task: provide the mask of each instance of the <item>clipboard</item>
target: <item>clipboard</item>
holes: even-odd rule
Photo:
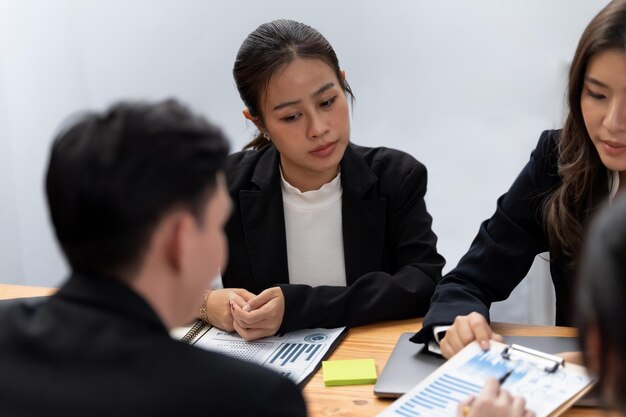
[[[469,345],[397,400],[381,413],[378,417],[407,417],[436,414],[443,416],[457,416],[458,403],[471,396],[480,393],[487,377],[499,378],[508,372],[513,371],[502,387],[514,394],[526,398],[528,408],[534,411],[538,417],[547,417],[558,416],[571,406],[579,398],[592,388],[595,379],[587,375],[585,368],[569,363],[565,364],[561,358],[539,351],[515,345],[507,345],[492,341],[490,351],[483,352],[476,342]]]
[[[546,374],[554,374],[562,368],[564,373],[567,366],[575,372],[582,372],[586,375],[586,368],[573,364],[566,364],[563,358],[533,349],[518,345],[513,344],[505,346],[501,354],[502,358],[511,361],[518,357],[524,358],[521,360],[531,361],[539,368],[543,368]],[[596,382],[594,378],[587,376],[589,382],[584,387],[550,413],[547,417],[559,416],[576,403],[580,399],[586,395],[592,389]]]
[[[445,358],[431,352],[422,344],[411,342],[410,339],[415,333],[407,332],[401,334],[374,387],[374,394],[381,398],[397,398],[404,394],[438,368],[445,363]],[[526,346],[547,353],[554,353],[580,350],[577,337],[527,336],[505,336],[505,343]],[[576,402],[575,406],[582,407],[599,407],[603,406],[600,393],[596,389],[592,391]]]

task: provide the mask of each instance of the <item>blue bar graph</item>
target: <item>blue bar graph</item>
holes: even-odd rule
[[[476,395],[481,391],[482,387],[478,385],[453,376],[448,374],[444,374],[435,380],[416,394],[408,398],[394,410],[395,414],[403,417],[449,415],[456,415],[455,413],[451,414],[450,411],[456,411],[459,403],[472,395]]]
[[[309,361],[314,357],[317,352],[322,346],[323,345],[317,344],[315,345],[309,345],[309,349],[308,347],[307,352],[308,354],[312,347],[313,348],[306,360]]]
[[[276,364],[280,367],[284,367],[291,364],[311,362],[315,357],[317,352],[322,348],[322,344],[296,343],[284,343],[278,348],[269,361],[269,364]]]

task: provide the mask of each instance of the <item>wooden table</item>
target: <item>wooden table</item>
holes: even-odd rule
[[[388,399],[378,399],[373,393],[373,385],[366,385],[335,387],[324,387],[321,371],[318,371],[303,390],[311,417],[362,417],[375,416],[393,401]],[[386,322],[350,329],[346,337],[332,354],[329,359],[342,359],[375,358],[378,374],[382,370],[401,333],[414,332],[421,328],[422,319],[412,319],[399,321]],[[572,328],[548,326],[535,326],[499,323],[494,323],[493,327],[495,331],[504,335],[549,336],[571,337],[576,335],[576,330]],[[4,299],[50,295],[56,290],[51,288],[0,284],[0,299]],[[566,412],[563,416],[574,417],[608,416],[609,415],[596,409],[574,407]]]
[[[392,399],[380,399],[373,395],[373,385],[364,385],[337,387],[325,387],[323,383],[322,374],[319,370],[316,375],[310,380],[304,389],[305,396],[311,417],[325,417],[329,416],[346,417],[364,417],[375,416],[392,403]],[[332,354],[329,359],[345,359],[374,358],[379,375],[402,332],[414,332],[421,328],[422,319],[412,319],[399,321],[386,322],[350,329],[348,335]],[[550,336],[571,337],[576,335],[575,328],[547,326],[537,326],[497,323],[493,323],[494,331],[504,335],[541,336]],[[574,407],[562,415],[570,417],[581,416],[609,416],[599,410],[590,408]]]
[[[5,284],[0,284],[0,299],[8,299],[30,297],[43,296],[47,296],[52,294],[57,290],[53,288],[41,287],[28,286]]]

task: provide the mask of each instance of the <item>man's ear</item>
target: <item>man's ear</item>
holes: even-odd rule
[[[264,127],[262,122],[259,117],[252,116],[248,108],[244,108],[242,112],[244,116],[247,120],[252,121],[258,129],[262,132],[264,131]]]
[[[171,269],[177,273],[181,273],[184,270],[186,261],[191,244],[191,236],[193,219],[186,213],[174,213],[166,220],[167,224],[163,231],[165,242],[164,249],[165,261]]]

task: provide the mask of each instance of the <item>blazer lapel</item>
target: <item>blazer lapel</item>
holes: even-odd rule
[[[257,185],[258,190],[240,190],[240,197],[241,213],[244,225],[246,244],[249,254],[254,282],[254,291],[259,291],[279,283],[288,283],[287,251],[282,196],[278,166],[279,158],[277,151],[272,147],[260,159],[253,175],[251,181]]]
[[[356,279],[368,272],[382,269],[385,236],[386,202],[385,198],[378,198],[377,193],[372,198],[366,199],[366,193],[378,180],[365,161],[354,149],[354,145],[350,144],[347,148],[341,163],[343,195],[342,200],[342,223],[347,284],[351,285]]]

